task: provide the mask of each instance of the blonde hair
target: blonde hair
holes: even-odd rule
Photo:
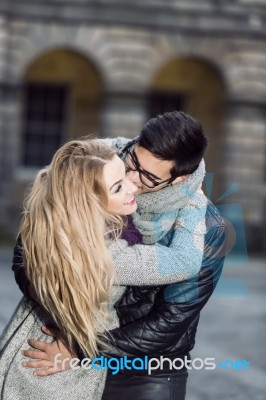
[[[121,217],[109,214],[107,210],[107,194],[103,176],[103,166],[116,155],[116,151],[96,140],[74,140],[67,143],[56,152],[50,165],[38,173],[32,188],[26,199],[25,208],[20,231],[24,253],[26,273],[34,288],[41,303],[48,311],[67,338],[68,344],[72,350],[77,342],[83,352],[91,357],[96,357],[98,345],[102,343],[100,332],[104,330],[105,323],[108,316],[105,309],[114,275],[113,265],[107,247],[107,241],[112,237],[119,236],[124,222]]]

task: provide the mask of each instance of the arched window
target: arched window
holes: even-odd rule
[[[21,149],[21,164],[26,167],[41,167],[49,163],[53,155],[60,145],[69,139],[95,133],[99,133],[100,127],[102,96],[102,80],[99,73],[93,64],[84,57],[73,51],[62,49],[57,49],[41,55],[31,63],[24,74]]]
[[[37,83],[28,83],[24,89],[25,104],[23,129],[22,133],[23,153],[23,166],[38,167],[49,163],[54,153],[63,141],[65,128],[69,90],[68,85],[59,84]]]

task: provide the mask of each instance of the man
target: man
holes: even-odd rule
[[[129,177],[138,187],[138,209],[133,219],[137,228],[141,231],[145,243],[151,244],[148,222],[152,222],[151,227],[157,243],[168,244],[169,254],[164,254],[160,259],[162,248],[155,249],[156,257],[161,265],[162,273],[169,273],[183,269],[188,272],[193,264],[200,263],[200,269],[197,276],[188,276],[186,281],[162,287],[130,287],[116,306],[121,326],[112,332],[113,349],[109,352],[109,357],[119,357],[126,356],[143,358],[147,356],[158,358],[164,356],[173,360],[177,358],[185,359],[194,346],[195,336],[201,310],[208,300],[214,289],[221,274],[226,248],[226,227],[218,212],[211,202],[204,202],[204,197],[197,186],[186,185],[186,181],[199,169],[207,143],[200,124],[191,117],[182,112],[170,112],[148,121],[137,139],[129,142],[123,148],[121,139],[115,142],[126,162]],[[173,391],[177,400],[185,399],[187,372],[185,367],[179,370],[170,370],[165,362],[163,371],[156,370],[152,376],[147,376],[147,371],[125,371],[116,375],[108,373],[103,400],[132,399],[136,396],[140,399],[170,399],[169,389]],[[119,252],[113,253],[115,263],[124,265],[130,260],[137,268],[154,256],[154,247],[129,246],[125,243]],[[155,396],[149,387],[153,383],[159,387]],[[161,216],[159,227],[167,229],[157,229],[159,212]],[[172,193],[173,201],[166,200]],[[169,386],[169,379],[174,383]]]
[[[158,358],[162,356],[175,360],[177,357],[184,361],[195,344],[195,335],[200,313],[214,289],[221,273],[225,254],[226,228],[222,219],[216,209],[206,198],[201,190],[202,181],[205,173],[203,157],[207,144],[207,140],[199,123],[191,117],[182,112],[171,112],[150,120],[144,127],[139,137],[131,141],[123,138],[113,139],[106,139],[107,143],[117,147],[125,162],[129,178],[138,186],[138,209],[133,218],[135,226],[139,229],[142,235],[143,244],[130,246],[123,240],[113,243],[110,247],[115,264],[123,268],[132,267],[140,269],[144,263],[151,265],[151,271],[160,269],[161,274],[171,274],[177,271],[183,274],[183,282],[161,287],[128,287],[126,292],[116,306],[121,326],[111,332],[112,349],[104,354],[110,357],[120,357],[125,355],[132,358],[148,356]],[[125,370],[116,375],[108,374],[103,400],[132,399],[136,397],[140,399],[170,399],[174,392],[176,398],[180,400],[185,398],[187,371],[185,366],[178,371],[164,365],[163,370],[155,370],[151,376],[147,376],[147,371],[138,372]],[[132,273],[132,285],[141,285]],[[155,384],[156,390],[151,390],[151,384]]]

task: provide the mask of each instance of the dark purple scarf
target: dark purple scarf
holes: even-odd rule
[[[142,242],[142,235],[134,225],[132,216],[130,215],[129,215],[125,217],[127,221],[127,225],[124,229],[122,233],[120,238],[125,240],[127,241],[129,245],[141,244]]]

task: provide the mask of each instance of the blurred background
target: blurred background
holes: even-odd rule
[[[196,349],[206,357],[212,357],[213,352],[243,359],[248,357],[254,367],[249,371],[237,371],[193,372],[188,389],[188,400],[229,399],[265,399],[265,387],[262,378],[266,367],[264,338],[266,314],[263,307],[265,303],[266,191],[266,0],[258,0],[27,0],[14,1],[0,0],[0,290],[0,332],[5,326],[20,296],[10,271],[13,247],[18,227],[25,188],[31,183],[38,169],[49,163],[56,149],[67,140],[86,135],[135,137],[148,119],[165,111],[182,110],[193,115],[202,123],[210,144],[206,159],[208,175],[205,191],[217,207],[224,211],[236,230],[236,243],[226,264],[224,282],[232,283],[221,287],[202,313]],[[254,318],[251,328],[247,326],[249,319]]]

